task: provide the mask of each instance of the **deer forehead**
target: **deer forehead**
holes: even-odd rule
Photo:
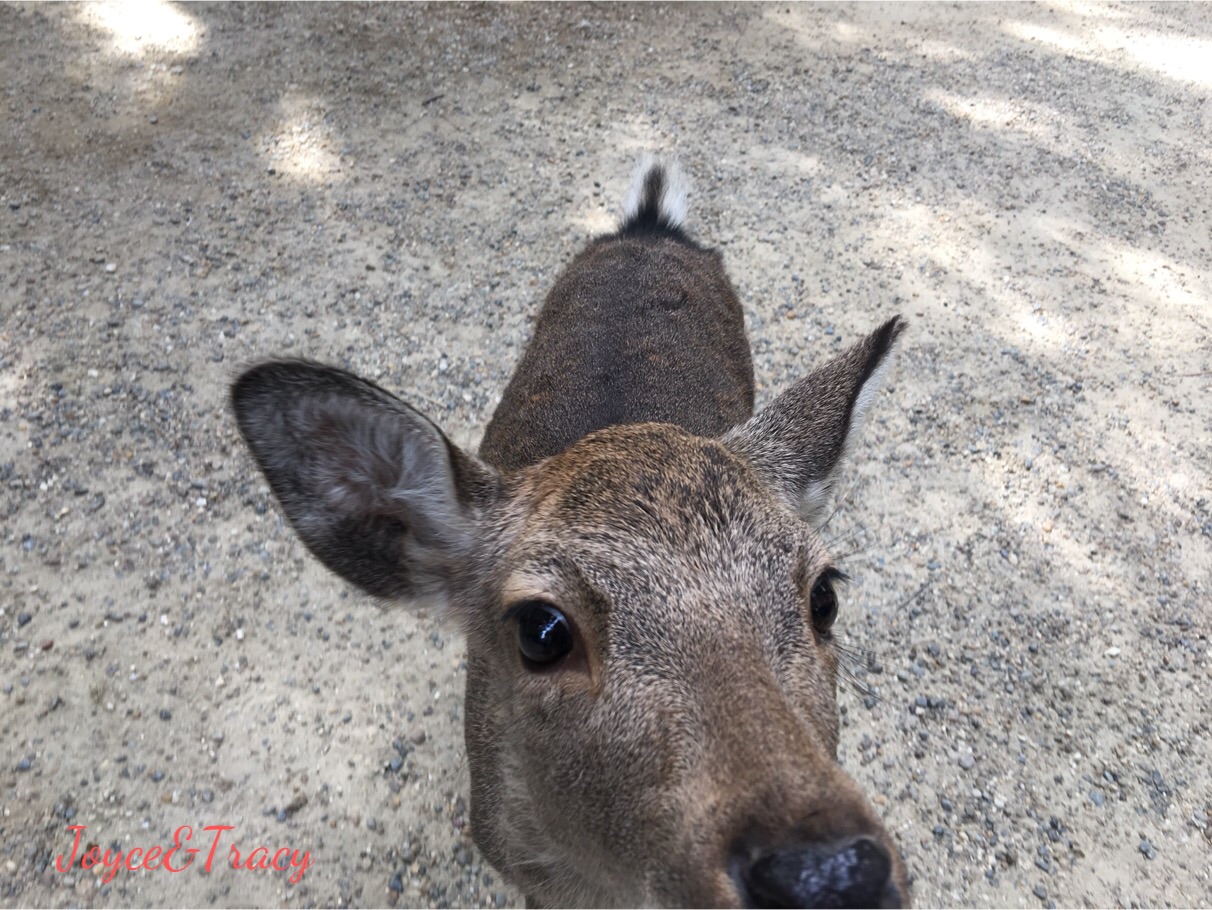
[[[524,514],[510,550],[502,595],[509,602],[531,597],[588,602],[617,613],[632,604],[646,611],[676,608],[676,604],[746,600],[793,599],[829,562],[820,536],[770,494],[744,460],[720,443],[667,425],[644,424],[610,428],[585,438],[565,452],[527,471],[514,500]]]

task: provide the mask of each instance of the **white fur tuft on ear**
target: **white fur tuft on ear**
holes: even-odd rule
[[[895,348],[890,348],[883,357],[859,390],[852,409],[847,437],[848,442],[856,440],[865,423],[867,414],[877,394],[883,386],[884,378],[890,367],[896,359]]]
[[[893,346],[905,323],[896,317],[825,365],[794,384],[765,409],[721,438],[724,443],[748,460],[769,487],[792,509],[814,525],[827,510],[839,468],[856,439],[887,371]]]

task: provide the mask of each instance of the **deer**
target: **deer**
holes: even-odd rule
[[[798,380],[755,414],[754,372],[743,312],[719,251],[699,244],[686,229],[688,186],[677,162],[650,156],[638,165],[617,230],[591,240],[555,280],[475,454],[458,446],[421,412],[364,377],[306,360],[271,360],[247,368],[231,386],[231,403],[238,427],[289,524],[313,556],[343,579],[376,599],[438,605],[464,632],[466,647],[465,733],[472,838],[482,854],[531,906],[901,907],[910,901],[908,873],[895,842],[858,785],[839,765],[838,645],[833,628],[845,579],[818,527],[906,323],[899,315]]]

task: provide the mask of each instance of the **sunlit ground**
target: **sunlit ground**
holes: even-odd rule
[[[100,2],[80,4],[75,11],[77,19],[103,33],[108,39],[108,51],[113,54],[141,57],[153,52],[187,54],[197,50],[203,37],[203,27],[181,5],[160,0],[113,0],[113,2]]]
[[[1091,59],[1096,51],[1121,52],[1134,64],[1175,80],[1190,81],[1202,86],[1212,86],[1212,41],[1178,35],[1130,31],[1103,21],[1084,24],[1080,34],[1047,27],[1019,20],[1006,22],[1003,27],[1006,32],[1022,40],[1041,43],[1075,56]],[[1065,10],[1065,4],[1056,4],[1056,9]],[[1100,11],[1099,18],[1105,20],[1104,12]]]
[[[341,170],[340,158],[332,151],[329,131],[323,122],[324,106],[321,100],[313,97],[289,96],[279,101],[280,119],[266,139],[266,144],[273,147],[268,156],[268,165],[289,176],[313,182],[329,182],[339,177]]]

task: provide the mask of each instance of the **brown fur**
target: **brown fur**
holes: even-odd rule
[[[481,457],[503,470],[514,470],[560,452],[591,431],[612,425],[646,421],[677,423],[702,436],[717,436],[751,416],[753,406],[753,370],[740,307],[717,252],[704,250],[671,236],[611,237],[595,241],[568,266],[549,294],[528,347],[486,431],[480,450]]]
[[[596,241],[569,266],[550,293],[526,353],[486,433],[479,459],[458,450],[425,418],[387,393],[347,373],[301,362],[273,362],[246,372],[232,390],[241,429],[292,523],[315,554],[342,576],[382,596],[437,594],[447,599],[468,632],[466,739],[472,782],[472,832],[484,855],[537,906],[736,905],[760,901],[771,858],[792,863],[783,904],[829,899],[812,857],[856,844],[885,858],[865,900],[891,906],[909,899],[905,871],[894,844],[850,778],[837,766],[836,650],[830,631],[814,627],[811,592],[831,568],[828,551],[810,524],[855,433],[901,324],[895,319],[752,415],[753,373],[740,308],[717,255],[689,241],[665,207],[663,175],[649,170],[639,206],[617,234]],[[536,666],[521,658],[511,607],[535,599],[559,608],[572,632],[572,650],[550,665]]]

